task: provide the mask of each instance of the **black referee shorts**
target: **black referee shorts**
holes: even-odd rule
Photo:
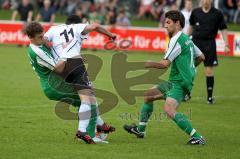
[[[200,39],[195,39],[193,38],[192,40],[196,46],[200,49],[205,56],[204,66],[216,66],[218,65],[218,61],[216,51],[216,43],[215,39],[206,40]]]
[[[64,72],[65,72],[65,80],[67,83],[71,83],[73,87],[76,91],[84,89],[90,89],[92,88],[91,83],[89,79],[88,74],[85,67],[83,60],[80,58],[74,58],[70,59],[67,59]]]

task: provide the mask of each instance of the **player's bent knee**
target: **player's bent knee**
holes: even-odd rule
[[[175,113],[176,113],[176,108],[170,105],[165,104],[163,109],[166,114],[171,118],[173,118]]]

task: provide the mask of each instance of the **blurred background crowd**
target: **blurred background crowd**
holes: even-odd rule
[[[19,15],[20,20],[28,22],[33,20],[54,23],[56,16],[60,16],[67,15],[76,14],[82,18],[83,22],[89,21],[90,23],[95,22],[101,24],[109,25],[126,26],[131,26],[131,20],[136,19],[148,19],[159,22],[159,26],[162,26],[164,21],[164,13],[170,10],[181,10],[187,20],[191,13],[192,9],[200,5],[199,0],[34,0],[0,0],[1,9],[9,10],[13,11],[11,19],[14,21]],[[214,7],[220,9],[223,13],[227,22],[232,23],[240,24],[240,0],[212,0]],[[188,26],[188,21],[186,21],[186,22]]]

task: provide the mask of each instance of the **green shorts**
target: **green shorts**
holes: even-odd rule
[[[176,82],[163,82],[161,83],[156,86],[159,91],[163,94],[163,98],[166,99],[168,97],[170,97],[176,100],[180,104],[183,99],[185,98],[186,94],[190,93],[190,92],[182,87],[180,83]]]
[[[79,96],[76,91],[76,93],[68,93],[55,90],[51,88],[48,89],[44,90],[45,95],[51,100],[60,101],[70,104],[76,107],[79,107],[81,105],[81,101]]]
[[[59,77],[57,76],[50,76],[47,82],[46,80],[42,85],[44,93],[50,100],[61,101],[72,105],[78,107],[81,105],[81,101],[77,91],[74,88],[71,84],[67,83]]]

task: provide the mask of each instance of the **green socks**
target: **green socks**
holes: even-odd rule
[[[178,126],[180,128],[189,135],[196,138],[201,138],[201,135],[193,128],[191,123],[190,122],[184,114],[180,113],[177,112],[174,117],[173,120]],[[140,121],[138,126],[137,127],[140,132],[145,132],[146,126],[147,123],[149,119],[152,114],[153,110],[153,103],[144,103],[144,104],[141,110],[140,117]]]
[[[95,137],[95,132],[97,117],[97,109],[96,105],[91,105],[91,117],[89,123],[89,124],[86,130],[87,130],[88,133],[91,138]]]
[[[146,122],[147,124],[148,120],[152,114],[153,110],[153,103],[144,103],[144,105],[142,107],[140,115],[140,121],[138,126],[138,130],[142,132],[144,132],[146,127]]]
[[[178,126],[180,128],[185,132],[191,136],[197,138],[201,138],[201,135],[198,133],[196,131],[192,126],[188,119],[187,118],[184,114],[180,113],[177,112],[174,117],[173,120]]]

